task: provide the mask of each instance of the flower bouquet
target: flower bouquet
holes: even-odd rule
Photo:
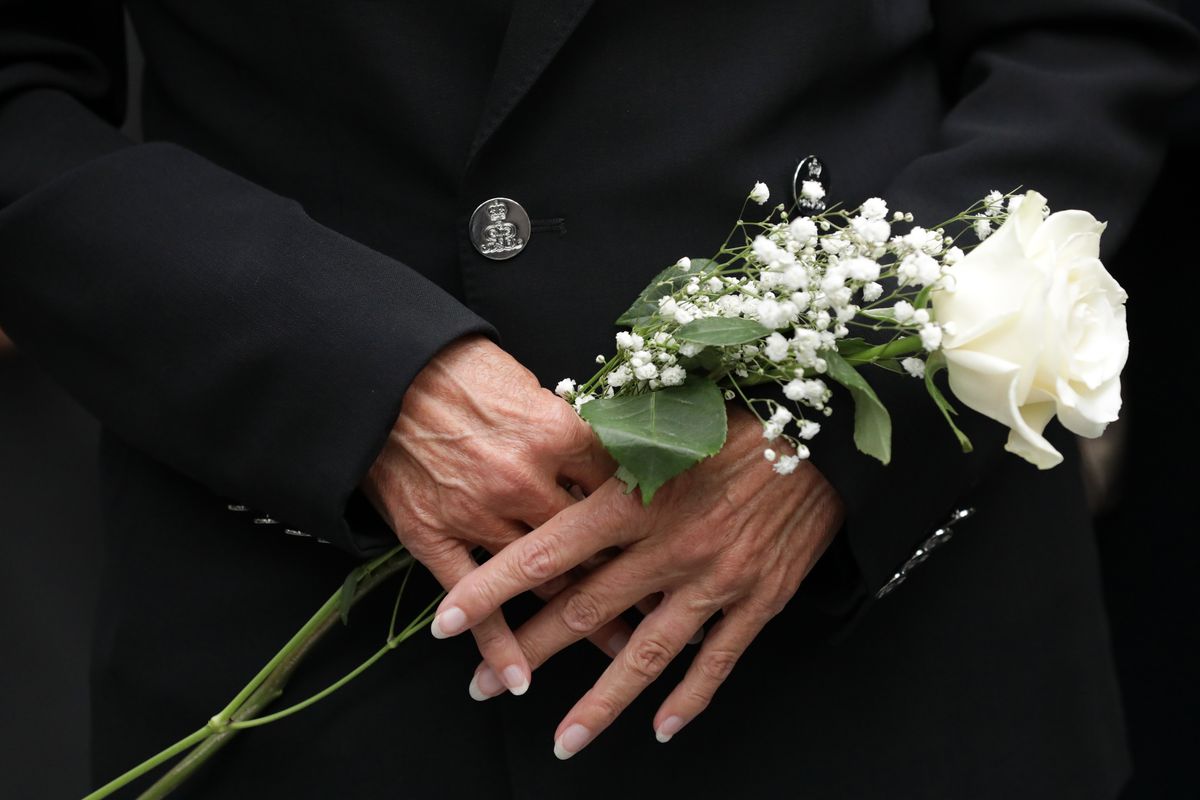
[[[1103,225],[1085,211],[1050,213],[1041,194],[992,194],[949,221],[896,233],[892,227],[914,219],[873,197],[855,209],[823,208],[823,185],[809,180],[802,185],[801,201],[818,212],[804,215],[777,205],[762,222],[738,221],[717,253],[707,258],[683,258],[657,275],[617,320],[616,353],[596,357],[600,369],[587,381],[562,380],[556,390],[587,421],[619,465],[617,476],[648,505],[661,485],[722,448],[726,435],[726,401],[743,402],[762,422],[763,456],[781,476],[795,471],[833,410],[831,384],[843,385],[854,402],[854,440],[858,449],[886,464],[891,458],[892,419],[864,374],[864,367],[892,370],[919,380],[966,452],[972,445],[955,423],[956,411],[936,380],[946,370],[951,393],[959,402],[1011,428],[1006,449],[1044,469],[1063,459],[1041,433],[1054,415],[1079,436],[1098,437],[1120,409],[1120,374],[1128,352],[1123,291],[1097,257]],[[438,598],[400,629],[395,610],[383,643],[363,664],[325,689],[274,713],[265,713],[304,656],[363,596],[413,568],[413,558],[398,547],[351,572],[346,581],[245,688],[199,729],[87,796],[86,800],[100,799],[182,755],[141,797],[164,798],[239,732],[279,720],[331,694],[431,622]],[[746,200],[765,205],[770,193],[760,182]]]

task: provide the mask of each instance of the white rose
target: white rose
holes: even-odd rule
[[[988,238],[949,270],[954,277],[954,291],[937,291],[932,298],[936,321],[949,324],[943,344],[952,391],[965,405],[1011,428],[1006,449],[1045,469],[1059,464],[1063,457],[1041,434],[1055,414],[1067,429],[1083,437],[1096,438],[1117,418],[1120,407],[1120,376],[1129,348],[1124,305],[1127,295],[1099,260],[1099,241],[1105,225],[1086,212],[1071,209],[1045,217],[1045,197],[1030,191],[1014,213]]]

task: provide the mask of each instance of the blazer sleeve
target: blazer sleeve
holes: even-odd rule
[[[1107,260],[1120,245],[1158,174],[1166,132],[1163,124],[1169,104],[1192,84],[1196,70],[1197,41],[1192,31],[1171,12],[1151,0],[1019,0],[991,3],[933,0],[935,35],[947,103],[943,121],[927,152],[904,168],[885,194],[893,209],[909,211],[929,224],[952,217],[993,189],[1038,188],[1055,208],[1084,208],[1110,223],[1103,242]],[[999,459],[1015,458],[1003,452],[1004,428],[966,409],[959,417],[976,445],[974,454],[964,455],[918,381],[876,370],[869,377],[894,418],[893,464],[885,468],[850,448],[818,447],[817,464],[843,496],[848,511],[843,535],[862,579],[857,606],[863,608],[959,503],[969,504],[971,488],[985,480]],[[841,411],[821,438],[828,443],[851,441],[851,414]],[[970,520],[960,524],[961,535],[969,535]],[[849,398],[842,396],[837,408],[849,409]]]
[[[312,221],[300,206],[170,143],[135,144],[118,133],[125,79],[122,10],[117,0],[0,0],[0,326],[120,438],[221,495],[269,512],[286,523],[359,554],[378,548],[379,539],[354,535],[345,521],[346,505],[386,437],[410,380],[440,348],[467,333],[494,335],[490,325],[412,269]]]

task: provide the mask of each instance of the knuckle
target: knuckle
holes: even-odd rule
[[[623,651],[626,667],[633,673],[645,681],[651,681],[658,677],[670,662],[673,654],[671,649],[658,639],[648,637],[642,639],[632,647],[627,647]]]
[[[549,537],[542,535],[528,537],[522,542],[517,564],[520,579],[540,585],[559,575],[562,571],[559,566],[558,548]]]
[[[692,710],[693,714],[697,714],[707,708],[713,698],[713,691],[692,686],[688,686],[683,693],[683,699],[685,704]]]
[[[605,727],[615,721],[626,705],[608,692],[595,692],[590,699],[591,710],[600,723],[600,727]]]
[[[476,642],[481,652],[484,653],[498,649],[504,644],[507,638],[506,631],[498,625],[493,625],[489,624],[477,627],[474,632]]]
[[[597,629],[606,621],[600,605],[593,595],[585,591],[576,591],[569,594],[562,606],[561,615],[563,623],[568,630],[581,636],[589,635]]]
[[[740,654],[732,650],[718,649],[703,654],[698,657],[696,664],[697,669],[709,685],[715,686],[726,680],[732,672],[739,658]],[[705,693],[697,689],[697,695]],[[709,698],[712,692],[708,692]]]

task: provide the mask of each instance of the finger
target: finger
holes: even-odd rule
[[[631,636],[633,628],[618,616],[603,625],[586,638],[612,659],[623,649]],[[506,687],[489,665],[485,662],[477,666],[467,691],[473,699],[480,701],[492,698],[504,692]],[[550,601],[558,594],[585,577],[586,573],[572,573],[554,580],[555,588],[548,589],[549,583],[533,591],[544,600]],[[550,655],[535,655],[536,659],[531,657],[530,651],[518,632],[518,641],[524,652],[531,670],[536,670]],[[531,639],[528,647],[534,646]]]
[[[655,716],[654,727],[658,741],[664,743],[668,741],[707,707],[717,690],[731,673],[737,661],[772,616],[768,613],[753,611],[748,605],[744,604],[731,608],[726,614],[707,634],[706,640],[690,666],[684,678],[663,703]]]
[[[481,655],[495,675],[500,676],[504,686],[516,695],[524,694],[530,685],[531,671],[517,640],[504,619],[502,612],[497,609],[471,629]],[[457,542],[446,548],[437,556],[425,561],[426,565],[443,587],[450,588],[478,567],[465,542]],[[437,638],[447,638],[436,617],[431,626],[431,634]],[[446,623],[454,624],[455,620],[451,617]]]
[[[434,622],[445,635],[455,635],[485,619],[512,597],[535,588],[565,573],[604,548],[629,544],[642,536],[639,527],[615,514],[609,495],[617,492],[606,488],[587,500],[571,505],[545,524],[504,548],[486,563],[463,577],[450,591],[439,607]],[[630,607],[640,596],[631,599],[622,609]]]
[[[576,418],[576,424],[571,424],[565,434],[567,438],[566,453],[559,466],[560,476],[582,487],[585,494],[591,494],[598,490],[616,472],[616,463],[601,443],[590,426],[581,419]]]
[[[554,751],[559,759],[569,758],[584,748],[601,732],[609,726],[648,685],[654,681],[682,649],[693,634],[716,609],[712,606],[681,594],[667,596],[657,609],[644,619],[619,657],[615,658],[596,683],[563,719],[556,730]]]

